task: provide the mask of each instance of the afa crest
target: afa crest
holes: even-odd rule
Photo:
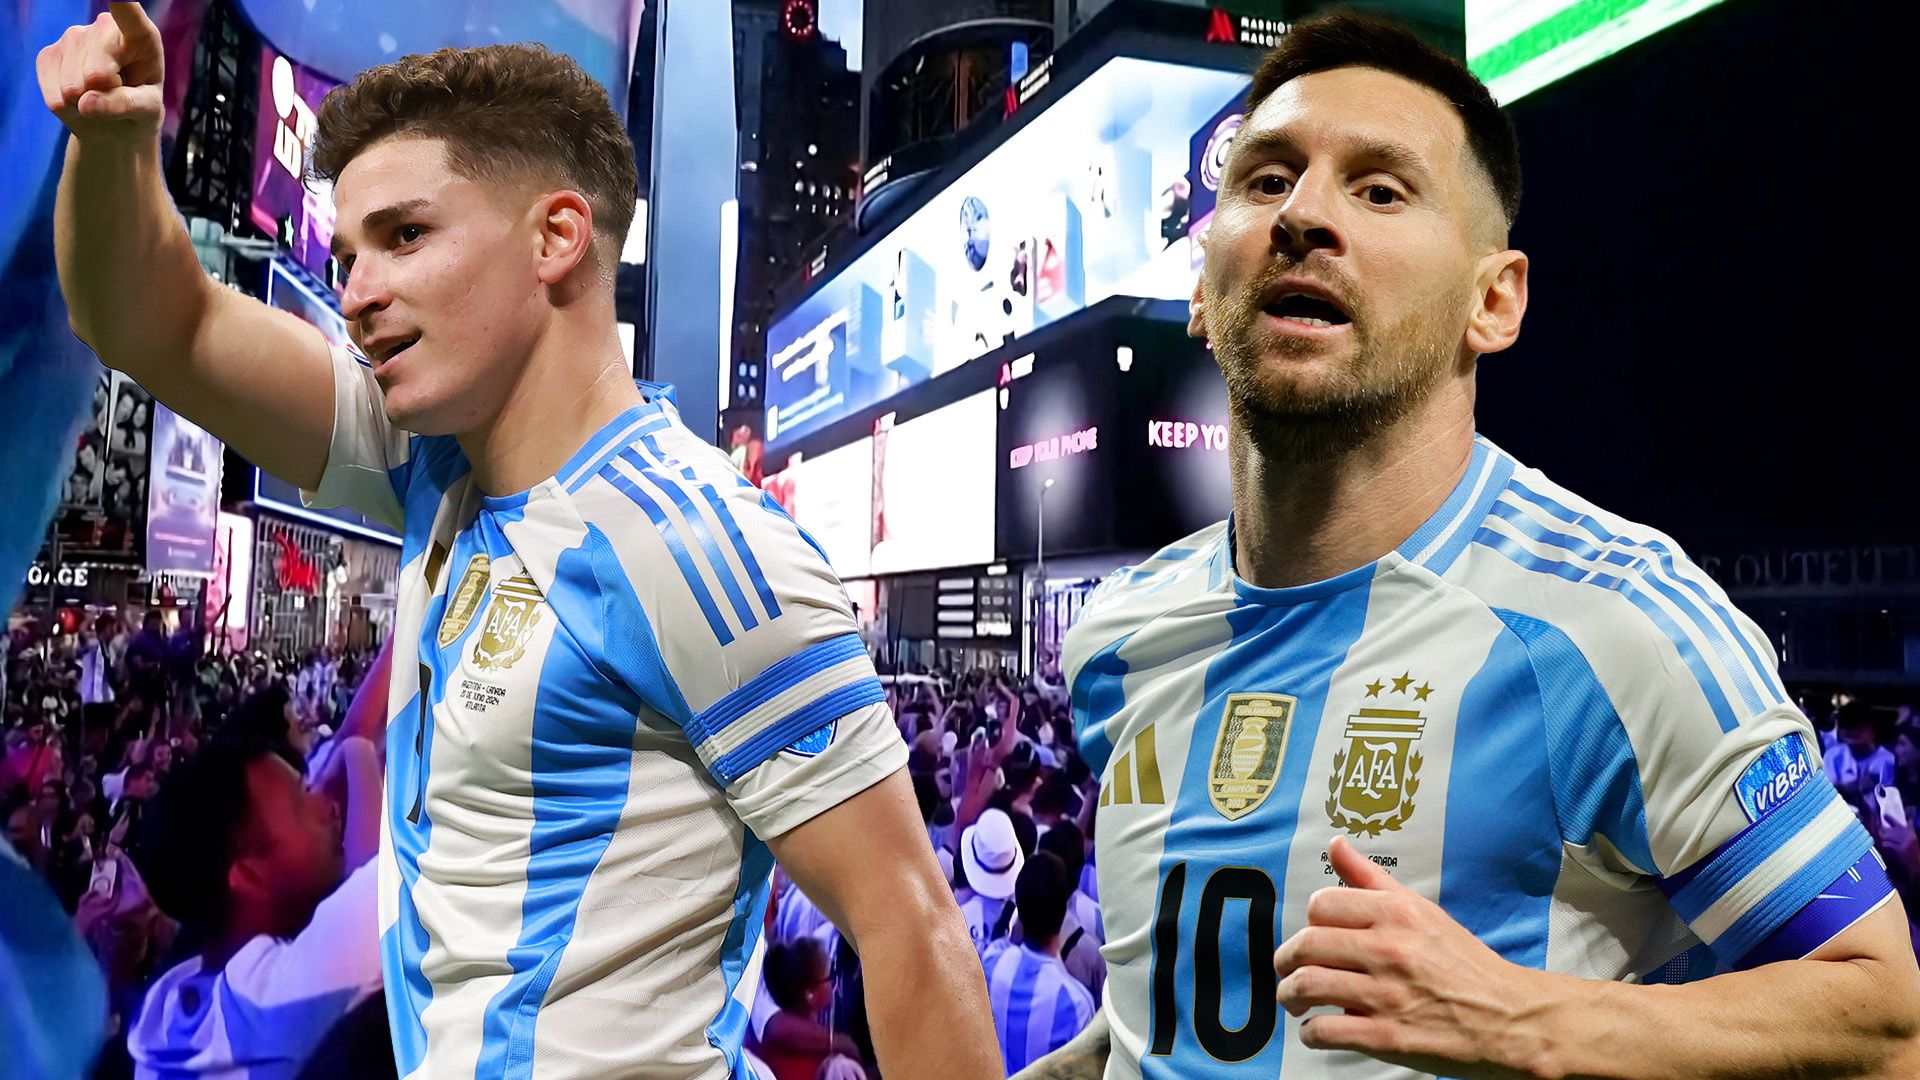
[[[1258,808],[1271,792],[1284,755],[1291,724],[1298,703],[1295,697],[1274,693],[1243,693],[1227,695],[1208,773],[1208,793],[1214,808],[1229,820],[1238,820]]]
[[[497,586],[472,653],[474,664],[483,671],[503,671],[513,666],[524,654],[531,637],[541,618],[544,596],[530,576],[524,572]]]
[[[1402,709],[1362,708],[1350,716],[1346,730],[1347,746],[1335,754],[1325,808],[1331,823],[1353,835],[1373,837],[1402,828],[1414,813],[1423,757],[1412,749],[1423,733],[1425,718],[1418,711]]]

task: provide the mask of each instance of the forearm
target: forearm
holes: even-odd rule
[[[115,368],[148,357],[177,358],[185,355],[204,310],[210,286],[163,182],[157,142],[125,143],[106,141],[86,147],[77,137],[68,141],[64,169],[57,191],[54,228],[58,274],[74,332]]]
[[[1012,1080],[1102,1080],[1110,1048],[1110,1032],[1104,1010],[1096,1010],[1093,1020],[1078,1036],[1052,1053],[1031,1064],[1015,1076]]]
[[[881,930],[867,932],[855,943],[862,960],[867,1009],[880,1068],[888,1080],[998,1080],[1004,1072],[993,1027],[983,972],[958,911],[949,903],[931,907],[922,918],[900,919]]]
[[[1526,1072],[1560,1080],[1783,1080],[1819,1077],[1891,1077],[1890,1064],[1913,1052],[1916,1031],[1908,976],[1879,961],[1791,961],[1677,986],[1599,982],[1552,974],[1544,1008],[1528,1022],[1532,1030],[1514,1045],[1541,1047],[1541,1059]]]
[[[378,852],[379,846],[383,775],[376,751],[364,738],[354,738],[343,744],[338,751],[343,757],[347,793],[343,834],[344,863],[349,870],[359,866]]]

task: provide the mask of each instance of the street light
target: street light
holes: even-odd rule
[[[1044,559],[1044,513],[1046,492],[1055,485],[1055,479],[1050,477],[1045,479],[1037,494],[1037,534],[1036,538],[1037,590],[1037,613],[1034,622],[1037,646],[1045,644],[1046,628],[1047,581]],[[1038,647],[1034,659],[1035,670],[1039,665]]]

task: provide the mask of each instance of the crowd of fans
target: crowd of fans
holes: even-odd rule
[[[370,935],[382,740],[365,707],[349,708],[374,659],[331,651],[296,657],[206,656],[192,632],[167,633],[156,611],[136,631],[105,615],[78,635],[46,640],[25,627],[8,638],[4,665],[5,745],[0,757],[0,807],[14,851],[50,885],[98,962],[108,984],[110,1037],[96,1076],[131,1076],[135,1057],[203,1075],[225,1057],[282,1054],[286,1076],[392,1075],[375,952],[339,950],[340,939]],[[930,843],[950,881],[982,967],[1005,1065],[1010,1074],[1072,1039],[1093,1017],[1106,977],[1092,838],[1098,782],[1075,748],[1067,689],[1050,662],[1024,681],[998,671],[890,676],[888,691]],[[878,1076],[865,1014],[859,956],[786,875],[776,873],[747,1041],[751,1064],[765,1080],[862,1080]],[[1920,844],[1913,821],[1920,804],[1920,711],[1836,695],[1806,709],[1819,736],[1825,772],[1871,833],[1911,913],[1920,911]],[[279,1014],[260,1048],[233,1043],[246,1018],[188,1016],[201,996],[231,1003],[247,979],[271,985],[282,1002],[291,981],[324,1006],[295,1021]],[[209,1023],[223,1031],[217,1048],[202,1036]]]
[[[218,777],[268,752],[340,793],[347,765],[335,732],[368,665],[368,657],[333,649],[304,656],[206,655],[201,636],[186,628],[168,633],[161,611],[148,611],[135,630],[114,614],[101,615],[77,634],[47,637],[32,623],[14,630],[0,647],[0,697],[5,703],[4,749],[0,749],[0,809],[14,853],[46,881],[104,972],[108,993],[108,1039],[95,1076],[132,1076],[128,1040],[149,987],[188,956],[204,952],[212,927],[195,919],[193,863],[217,852],[222,873],[237,830],[256,825],[262,808],[243,796],[209,808],[205,797],[219,790]],[[192,821],[193,801],[201,802],[202,819]],[[339,825],[325,843],[339,845]],[[247,821],[208,819],[207,812]]]
[[[1104,938],[1091,855],[1097,780],[1075,750],[1067,690],[1050,662],[1031,680],[983,670],[952,676],[922,674],[893,676],[887,698],[910,750],[909,769],[931,844],[952,886],[984,973],[1004,1061],[1010,1074],[1070,1040],[1091,1021],[1106,978],[1100,948]],[[863,1002],[858,958],[821,913],[791,881],[778,874],[766,933],[768,948],[747,1045],[770,1080],[839,1080],[876,1075]]]
[[[1912,704],[1878,706],[1843,692],[1832,696],[1824,707],[1801,706],[1813,720],[1820,742],[1826,775],[1869,831],[1911,918],[1920,917],[1920,838],[1916,834],[1916,816],[1920,816],[1920,709]],[[1915,926],[1915,949],[1920,952],[1920,926]]]

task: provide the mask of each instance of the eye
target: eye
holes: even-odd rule
[[[415,242],[424,235],[424,230],[416,225],[401,225],[395,231],[395,236],[403,246]]]
[[[1261,194],[1275,197],[1284,195],[1292,183],[1287,176],[1280,174],[1269,174],[1256,179],[1255,187]]]
[[[1372,205],[1386,207],[1402,200],[1400,193],[1387,185],[1379,184],[1369,185],[1366,191],[1366,197]]]

